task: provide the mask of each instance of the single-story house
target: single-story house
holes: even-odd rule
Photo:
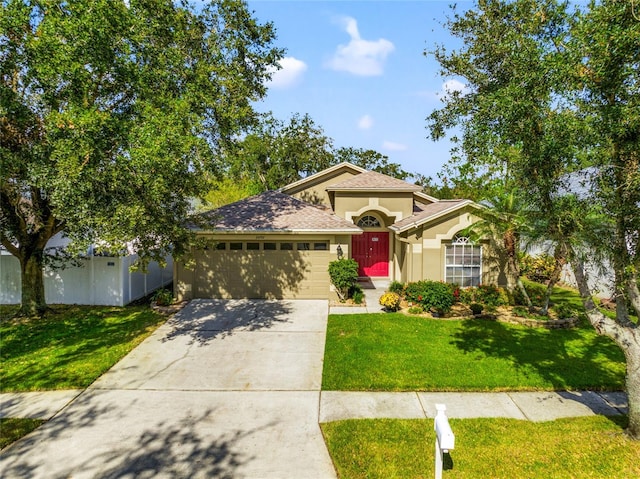
[[[341,163],[274,191],[270,191],[215,209],[200,216],[209,226],[194,227],[202,245],[193,249],[189,262],[174,262],[174,291],[178,299],[207,298],[334,298],[328,274],[328,263],[342,257],[356,259],[361,277],[380,278],[408,282],[426,279],[450,282],[465,286],[498,281],[497,263],[490,259],[488,243],[473,244],[459,233],[476,220],[474,213],[480,206],[469,200],[439,200],[423,193],[419,186],[347,163]]]
[[[156,262],[151,262],[148,266],[146,273],[130,270],[137,257],[133,252],[123,256],[110,256],[96,253],[92,247],[86,255],[60,269],[45,267],[44,276],[45,298],[48,304],[69,304],[123,306],[143,297],[173,281],[173,262],[171,256],[167,256],[167,264],[163,267]],[[0,304],[17,304],[21,302],[21,276],[19,260],[4,249],[0,247]],[[48,240],[47,249],[53,251],[64,247],[70,242],[63,234],[59,234]]]

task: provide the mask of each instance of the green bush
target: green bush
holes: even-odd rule
[[[349,296],[353,301],[356,304],[360,304],[363,302],[364,298],[364,293],[360,285],[356,284],[356,285],[352,286],[349,291]]]
[[[404,293],[405,286],[403,283],[393,280],[390,284],[388,290],[390,292],[397,293],[395,294],[403,295]]]
[[[484,308],[484,307],[482,304],[478,303],[473,303],[469,305],[472,312],[472,314],[477,315],[481,314]]]
[[[420,306],[413,306],[408,309],[409,314],[422,314],[424,313],[424,309]]]
[[[405,297],[409,302],[416,303],[423,307],[425,311],[433,311],[444,314],[450,311],[454,303],[454,296],[452,288],[447,283],[432,281],[420,281],[413,283],[409,283],[405,289]]]
[[[156,291],[152,296],[152,301],[156,303],[157,305],[162,306],[169,306],[173,301],[173,295],[171,291],[167,289],[163,288]]]
[[[505,305],[509,303],[508,297],[505,290],[494,285],[480,285],[476,287],[476,301],[490,307],[496,307]]]
[[[526,254],[520,259],[521,274],[527,277],[529,280],[540,283],[545,283],[549,281],[555,267],[555,259],[549,254],[544,253],[536,256],[533,256]]]
[[[469,305],[472,303],[476,302],[476,287],[469,287],[465,288],[459,290],[459,302]]]
[[[574,318],[578,316],[578,311],[573,305],[565,303],[556,304],[553,309],[555,310],[557,315],[559,319],[567,319]]]
[[[525,284],[525,288],[533,305],[538,307],[542,306],[542,304],[547,287],[545,285],[537,283],[527,282]],[[526,305],[524,298],[519,288],[514,291],[514,303],[517,305]]]
[[[494,308],[505,305],[510,303],[508,294],[505,289],[492,285],[480,285],[476,287],[470,287],[459,290],[459,301],[464,304],[470,305],[473,303],[480,303],[488,307]]]
[[[350,289],[356,285],[358,277],[358,264],[355,260],[343,258],[329,263],[329,274],[331,282],[334,286],[339,297],[343,301],[348,298]]]

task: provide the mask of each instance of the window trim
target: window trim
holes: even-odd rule
[[[468,287],[475,286],[482,284],[483,270],[483,248],[482,244],[477,244],[471,241],[468,237],[455,235],[451,242],[444,245],[444,282],[451,284],[457,284],[461,287]],[[469,264],[456,263],[448,264],[447,259],[449,248],[458,246],[463,248],[461,255],[463,258],[466,256],[465,247],[471,247],[471,252],[470,256],[473,261],[475,247],[479,249],[479,261],[477,264],[473,263]],[[473,284],[465,286],[456,282],[450,281],[447,273],[450,268],[462,268],[462,272],[461,279],[471,278]],[[465,270],[478,270],[477,285],[473,279],[477,276],[471,275],[466,275]],[[453,254],[454,258],[456,256],[454,248]],[[451,274],[452,277],[460,276]]]

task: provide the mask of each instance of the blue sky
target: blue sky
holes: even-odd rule
[[[310,1],[252,0],[247,3],[259,22],[273,21],[277,29],[276,45],[287,50],[281,63],[282,69],[275,73],[266,99],[257,106],[259,111],[272,111],[279,120],[287,121],[295,113],[308,114],[338,146],[372,149],[384,154],[407,170],[435,177],[450,155],[451,144],[445,140],[434,143],[429,139],[425,120],[429,113],[441,105],[440,99],[447,87],[460,88],[461,84],[454,79],[445,79],[439,76],[437,63],[423,54],[426,49],[433,49],[436,44],[443,44],[449,48],[455,47],[455,41],[441,25],[450,11],[450,1],[373,1]],[[470,7],[472,2],[458,1],[458,7]]]

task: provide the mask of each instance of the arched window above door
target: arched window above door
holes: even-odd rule
[[[376,217],[369,215],[365,215],[358,221],[357,226],[362,227],[379,227],[381,226],[380,222]]]

